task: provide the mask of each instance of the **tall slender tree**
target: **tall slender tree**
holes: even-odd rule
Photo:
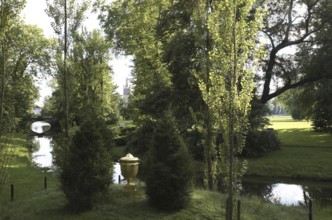
[[[5,84],[5,59],[6,61],[5,54],[5,43],[6,41],[4,23],[4,7],[5,1],[3,0],[1,2],[1,22],[2,38],[1,36],[2,43],[1,48],[2,46],[2,69],[1,86],[1,90],[0,115],[0,131],[2,130],[3,114],[4,109],[3,104],[4,106]]]
[[[97,114],[106,121],[112,121],[112,119],[116,119],[118,115],[118,101],[115,92],[116,87],[112,81],[112,75],[111,77],[112,70],[108,63],[111,58],[110,50],[111,46],[111,43],[105,39],[100,32],[96,30],[89,32],[87,30],[83,30],[82,34],[78,33],[74,35],[75,44],[70,57],[68,57],[71,64],[71,72],[73,76],[73,83],[71,86],[73,93],[73,98],[72,102],[75,107],[70,108],[78,122],[84,118],[86,113],[93,110]]]
[[[53,1],[47,0],[47,5],[46,14],[54,20],[51,24],[54,30],[58,37],[59,46],[57,50],[58,53],[57,58],[57,63],[58,79],[60,80],[59,85],[62,85],[62,89],[60,91],[61,96],[63,100],[61,105],[63,125],[65,131],[65,135],[68,136],[68,129],[70,122],[73,119],[69,113],[69,100],[72,95],[69,85],[72,78],[69,73],[67,56],[69,51],[68,49],[72,47],[74,34],[81,26],[84,19],[84,14],[87,10],[90,4],[89,1],[78,2],[77,0],[55,0]]]
[[[67,32],[67,0],[65,0],[64,5],[64,62],[63,66],[64,70],[63,80],[64,84],[64,106],[65,124],[65,134],[68,139],[69,120],[69,111],[68,92],[68,86],[67,82],[68,82],[67,63],[67,43],[68,39]]]
[[[213,44],[210,31],[208,21],[210,15],[212,10],[212,4],[211,0],[207,0],[205,1],[200,1],[197,5],[195,16],[195,21],[198,25],[196,32],[196,42],[200,45],[201,51],[198,55],[199,62],[202,67],[198,70],[201,72],[196,73],[196,77],[203,81],[205,85],[205,90],[206,91],[202,92],[202,87],[200,88],[202,93],[203,99],[206,105],[205,130],[205,157],[209,189],[211,190],[215,187],[216,171],[216,142],[215,144],[216,133],[217,133],[214,127],[214,116],[212,107],[209,103],[213,102],[213,100],[207,100],[211,97],[204,97],[204,93],[209,94],[211,89],[212,85],[210,81],[211,69],[212,62],[210,54]]]
[[[238,0],[231,1],[212,1],[207,9],[205,1],[201,7],[209,11],[207,16],[208,28],[208,33],[210,34],[212,46],[205,59],[209,61],[206,77],[206,80],[200,75],[196,74],[201,77],[200,86],[205,101],[213,115],[213,126],[217,127],[217,132],[222,134],[222,139],[220,151],[220,160],[221,170],[227,183],[227,189],[228,195],[226,220],[233,219],[233,212],[234,186],[242,168],[241,162],[234,157],[242,150],[246,129],[246,115],[250,107],[251,94],[254,87],[253,81],[254,75],[252,70],[253,66],[248,63],[250,57],[252,58],[256,56],[255,42],[262,18],[263,12],[258,8],[254,8],[256,1]]]

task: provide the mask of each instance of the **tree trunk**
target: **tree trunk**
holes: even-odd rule
[[[0,110],[0,134],[2,131],[3,121],[4,107],[5,89],[5,75],[6,77],[5,70],[6,72],[5,65],[5,60],[6,62],[5,55],[5,46],[6,48],[5,40],[6,42],[4,19],[4,7],[5,1],[3,0],[1,2],[1,23],[3,34],[2,32],[3,37],[2,42],[2,70],[1,85]]]
[[[64,101],[65,127],[65,134],[66,138],[68,138],[69,120],[69,116],[68,91],[68,87],[67,83],[68,83],[67,64],[67,0],[65,0],[64,9],[65,15],[65,19],[64,40]]]
[[[5,70],[6,72],[5,65],[5,40],[3,40],[2,45],[2,69],[1,86],[1,92],[0,109],[0,134],[2,131],[3,121],[4,107],[5,89]]]
[[[214,188],[214,163],[213,159],[214,149],[214,145],[213,138],[214,140],[212,121],[212,114],[210,109],[208,108],[206,124],[207,128],[206,135],[206,150],[205,155],[206,159],[207,171],[208,189],[211,190],[215,189]]]
[[[237,50],[236,29],[237,5],[236,0],[235,0],[234,7],[234,12],[233,35],[233,55],[234,53],[233,62],[233,71],[228,72],[230,75],[229,80],[230,78],[229,85],[229,92],[228,90],[229,96],[229,101],[228,105],[229,109],[228,126],[228,154],[229,166],[228,181],[229,179],[228,186],[228,203],[227,216],[227,220],[232,220],[233,218],[233,200],[234,194],[233,190],[234,174],[234,148],[235,150],[234,141],[234,107],[233,109],[234,104],[233,97],[235,96],[233,88],[236,87],[235,81],[236,83],[237,69]]]
[[[214,174],[214,163],[213,159],[214,153],[214,147],[213,120],[213,114],[209,106],[207,104],[206,133],[206,137],[205,156],[207,168],[207,172],[208,186],[209,190],[213,190],[214,188],[215,181],[213,180],[215,179]],[[210,60],[209,53],[211,45],[210,38],[210,34],[207,23],[208,21],[208,15],[210,8],[210,1],[208,0],[206,2],[206,48],[205,52],[206,64],[206,87],[207,93],[209,93],[210,87]]]

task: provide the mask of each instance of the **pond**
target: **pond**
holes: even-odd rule
[[[113,182],[114,184],[118,184],[123,183],[122,182],[124,177],[121,174],[121,170],[120,165],[117,161],[115,164],[114,162],[113,178]],[[119,182],[119,175],[121,179],[120,178],[120,183]]]
[[[50,124],[44,121],[37,121],[31,124],[31,130],[35,133],[39,135],[37,136],[33,136],[32,139],[32,161],[38,166],[43,168],[52,169],[53,165],[53,161],[52,152],[53,148],[52,141],[52,137],[48,136],[44,136],[40,135],[47,131],[50,130],[51,126]]]
[[[319,204],[321,207],[332,206],[332,186],[329,182],[311,181],[300,181],[276,179],[271,179],[259,177],[252,177],[248,178],[244,178],[244,179],[241,185],[241,190],[242,194],[249,195],[253,195],[264,198],[274,203],[286,205],[307,205],[309,200],[310,199]]]
[[[33,145],[32,150],[33,148],[32,156],[32,160],[38,167],[52,169],[53,165],[53,161],[52,150],[53,150],[52,137],[46,136],[41,137],[35,136],[34,135],[32,142]]]
[[[52,153],[53,149],[53,140],[51,136],[35,136],[33,137],[32,138],[32,162],[38,166],[39,167],[44,168],[50,171],[54,171],[53,157]],[[35,132],[36,133],[41,134],[49,130],[50,128],[50,124],[46,122],[40,121],[38,121],[31,124],[31,130]],[[120,164],[118,163],[114,163],[113,183],[118,184],[119,182],[119,175],[121,175]],[[123,179],[122,175],[120,179]]]

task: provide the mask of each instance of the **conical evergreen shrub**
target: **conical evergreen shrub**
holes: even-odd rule
[[[63,190],[68,200],[70,211],[77,212],[88,210],[92,208],[94,200],[100,195],[107,190],[112,180],[113,165],[107,140],[111,137],[111,133],[109,133],[103,120],[95,119],[89,119],[82,124],[74,136],[71,144],[68,149],[60,169],[60,178]]]
[[[176,128],[175,121],[169,112],[155,124],[155,126],[152,138],[152,144],[149,150],[147,160],[145,164],[146,176],[145,174],[146,188],[146,192],[150,203],[155,207],[161,210],[169,211],[173,211],[185,208],[190,200],[190,194],[192,185],[193,169],[192,158],[188,152],[184,142]]]

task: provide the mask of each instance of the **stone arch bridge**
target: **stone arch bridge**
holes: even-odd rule
[[[33,116],[29,118],[29,120],[31,123],[30,131],[30,135],[35,136],[39,136],[48,135],[51,131],[54,124],[54,121],[52,116],[45,116],[39,115],[41,116]],[[42,131],[38,131],[38,132],[34,129],[33,124],[36,122],[45,122],[49,124],[51,126],[47,126],[48,128],[47,130],[46,128],[44,132],[44,128]]]

